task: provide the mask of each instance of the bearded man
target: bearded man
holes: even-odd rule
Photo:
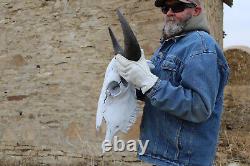
[[[120,55],[116,55],[116,64],[120,75],[128,81],[136,85],[141,91],[144,96],[145,105],[140,130],[140,139],[144,143],[149,139],[149,143],[145,153],[137,156],[142,160],[158,166],[212,166],[214,160],[219,132],[222,110],[223,112],[223,94],[224,88],[227,83],[229,72],[229,68],[222,51],[212,36],[210,36],[201,0],[155,0],[155,6],[160,8],[164,17],[164,25],[162,38],[160,47],[155,52],[151,59],[155,67],[151,72],[143,55],[139,61],[129,61]]]

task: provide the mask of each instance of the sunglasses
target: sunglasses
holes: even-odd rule
[[[169,11],[170,7],[173,12],[174,13],[178,13],[183,11],[187,8],[194,8],[198,5],[191,3],[187,3],[177,2],[179,3],[175,3],[170,5],[165,4],[165,5],[161,7],[162,13],[167,14],[167,12]]]

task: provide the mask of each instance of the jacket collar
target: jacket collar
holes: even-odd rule
[[[161,37],[160,42],[162,44],[165,42],[174,41],[175,42],[179,39],[187,35],[187,33],[182,33],[178,35],[176,35],[166,39],[163,37]]]
[[[206,16],[205,11],[202,11],[200,14],[200,15],[192,17],[187,23],[183,30],[183,32],[187,32],[199,30],[204,31],[208,33],[210,33],[209,27]]]

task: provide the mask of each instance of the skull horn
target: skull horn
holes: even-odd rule
[[[124,39],[124,44],[125,50],[123,50],[121,46],[119,44],[115,36],[110,27],[108,28],[109,32],[112,42],[115,54],[120,54],[129,60],[137,61],[139,60],[141,56],[141,52],[139,44],[131,28],[125,18],[120,11],[121,10],[117,10],[117,14],[122,28]]]
[[[109,26],[108,28],[109,32],[113,46],[115,56],[117,54],[125,55],[124,54],[124,52],[122,48],[116,38],[113,32]]]
[[[137,61],[139,60],[141,56],[141,52],[139,44],[131,28],[125,18],[122,14],[118,8],[117,13],[118,17],[121,24],[122,29],[124,37],[124,46],[125,48],[124,53],[124,57],[125,57],[130,60]]]
[[[116,54],[120,54],[124,56],[124,52],[122,48],[116,38],[113,32],[109,26],[108,28],[109,32],[113,46],[115,56]],[[121,76],[121,80],[124,86],[127,86],[128,84],[128,82],[122,77]]]

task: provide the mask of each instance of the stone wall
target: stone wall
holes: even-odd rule
[[[206,10],[209,23],[210,27],[210,31],[213,36],[214,36],[216,40],[220,45],[222,48],[223,44],[223,5],[222,1],[218,0],[204,0],[204,5]]]
[[[117,0],[113,1],[99,0],[31,0],[20,1],[12,0],[5,0],[0,2],[0,102],[0,155],[3,160],[8,160],[28,158],[40,162],[51,163],[56,162],[63,163],[68,158],[78,158],[83,159],[87,156],[100,156],[100,144],[104,133],[104,129],[98,137],[95,132],[95,122],[96,106],[106,67],[112,57],[112,46],[108,34],[107,27],[111,26],[122,44],[123,39],[120,26],[115,13],[115,8],[121,8],[134,30],[148,58],[158,45],[162,26],[161,12],[153,6],[153,0]],[[221,12],[217,12],[218,15],[208,17],[218,19],[212,25],[222,21]],[[222,3],[215,1],[208,1],[206,7],[211,7],[212,2],[218,4],[221,10]],[[217,39],[221,39],[220,28],[213,31]],[[131,132],[138,134],[138,127]],[[130,138],[135,136],[131,134]]]

